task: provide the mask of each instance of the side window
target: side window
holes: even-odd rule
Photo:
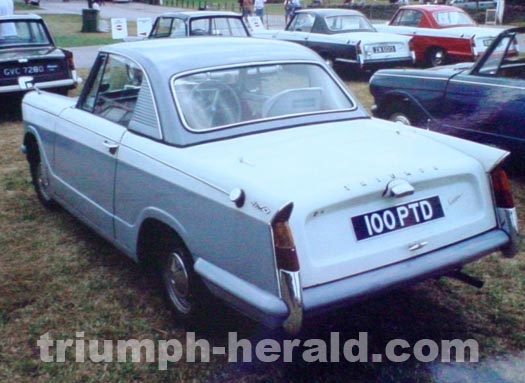
[[[195,35],[199,36],[204,35],[209,35],[210,33],[210,29],[209,25],[210,19],[205,18],[203,19],[192,20],[190,26],[190,35]]]
[[[417,27],[419,24],[422,17],[422,16],[421,12],[413,10],[405,10],[399,12],[394,21],[394,25],[404,26]]]
[[[307,13],[303,13],[301,14],[297,14],[294,18],[291,24],[289,29],[290,31],[294,31],[311,32],[315,19],[316,18],[312,15]]]
[[[154,37],[166,37],[170,36],[171,28],[171,26],[174,20],[173,18],[159,18],[157,22],[154,29],[153,34]]]
[[[104,64],[99,66],[99,70],[91,84],[91,87],[84,98],[81,108],[94,114],[123,126],[127,126],[133,114],[142,82],[143,76],[142,70],[133,62],[123,57],[116,55],[108,55]]]

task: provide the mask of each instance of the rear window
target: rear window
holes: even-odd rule
[[[199,132],[234,126],[248,122],[293,116],[351,110],[355,105],[339,83],[321,66],[311,63],[283,63],[213,70],[184,75],[173,80],[175,100],[185,126],[190,130]]]
[[[43,23],[38,21],[0,21],[0,48],[13,46],[26,45],[52,45],[51,41]]]
[[[465,13],[461,11],[449,11],[445,12],[437,12],[433,13],[433,17],[438,24],[443,27],[448,27],[458,25],[476,25],[476,23]]]

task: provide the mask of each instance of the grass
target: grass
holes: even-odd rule
[[[15,117],[9,120],[4,116],[0,123],[0,292],[0,381],[13,383],[90,382],[355,382],[523,382],[525,349],[525,256],[523,252],[511,260],[492,255],[468,267],[468,271],[486,280],[485,288],[478,290],[451,280],[433,280],[380,297],[308,322],[301,340],[316,338],[328,341],[332,331],[340,332],[341,339],[358,339],[358,332],[368,332],[369,353],[382,353],[390,339],[402,338],[413,344],[420,339],[476,339],[480,346],[481,362],[476,364],[426,364],[410,360],[404,363],[308,363],[300,361],[300,352],[294,354],[294,363],[228,363],[224,356],[212,357],[211,363],[177,363],[160,372],[155,363],[74,363],[71,352],[66,363],[41,363],[36,342],[41,335],[48,333],[52,339],[76,339],[76,331],[85,331],[85,339],[178,339],[183,341],[188,328],[174,320],[164,307],[151,277],[144,274],[142,269],[63,210],[51,212],[39,205],[32,188],[25,158],[19,151],[23,125]],[[215,325],[212,329],[197,331],[197,338],[206,338],[212,346],[227,346],[226,331],[239,331],[239,337],[255,341],[265,338],[280,340],[287,338],[281,332],[268,330],[229,310],[208,315]],[[521,218],[525,216],[525,179],[516,177],[512,182]],[[372,102],[365,80],[347,82],[368,108]]]
[[[111,44],[117,42],[117,40],[113,40],[110,32],[103,32],[87,33],[81,32],[82,26],[82,15],[60,14],[43,14],[42,17],[46,22],[57,45],[64,48],[71,47]],[[128,21],[128,35],[136,35],[136,24],[132,21]],[[109,26],[110,21],[106,20],[108,24]]]

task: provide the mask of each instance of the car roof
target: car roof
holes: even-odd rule
[[[446,5],[440,5],[427,4],[423,5],[408,5],[400,7],[400,11],[402,9],[415,9],[424,11],[432,13],[432,12],[441,11],[458,11],[464,12],[463,9],[457,7]]]
[[[197,69],[255,62],[298,60],[317,60],[318,56],[313,51],[298,44],[276,40],[239,37],[188,37],[190,38],[149,40],[143,41],[122,43],[105,46],[99,50],[103,51],[123,55],[143,65],[150,73],[154,71],[170,76],[175,73]]]
[[[38,21],[43,19],[39,16],[34,14],[13,14],[11,15],[1,15],[0,17],[0,21],[4,21],[29,20],[34,20]]]
[[[294,13],[314,13],[322,17],[332,16],[343,15],[357,15],[364,16],[361,12],[354,10],[337,9],[323,8],[320,8],[316,9],[306,9],[297,11]]]
[[[241,13],[237,13],[226,11],[181,11],[177,12],[171,12],[163,13],[157,17],[175,17],[183,19],[195,18],[208,17],[242,17]]]

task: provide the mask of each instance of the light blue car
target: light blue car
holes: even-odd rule
[[[282,326],[291,333],[298,332],[304,319],[402,285],[458,270],[463,265],[498,250],[513,256],[518,238],[514,205],[500,165],[508,152],[434,133],[371,118],[326,63],[314,52],[297,44],[263,39],[206,37],[187,39],[163,39],[120,44],[102,47],[79,99],[37,91],[27,94],[23,101],[25,133],[22,149],[27,155],[36,192],[41,202],[50,208],[60,204],[136,261],[155,263],[169,304],[181,319],[190,321],[207,309],[206,298],[211,293],[252,318],[271,326]]]

